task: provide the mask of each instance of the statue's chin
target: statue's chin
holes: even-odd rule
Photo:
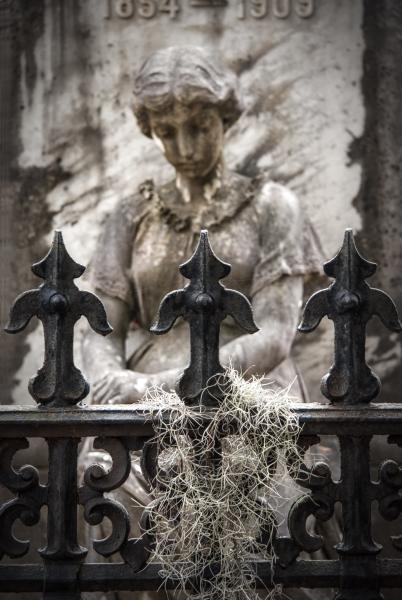
[[[202,177],[205,171],[204,169],[200,168],[200,165],[190,163],[187,165],[181,165],[177,168],[177,172],[185,177],[189,177],[194,178]]]
[[[184,166],[181,166],[176,169],[178,174],[186,178],[193,179],[204,179],[208,177],[214,171],[214,167],[203,167],[199,165],[195,164],[191,164]]]

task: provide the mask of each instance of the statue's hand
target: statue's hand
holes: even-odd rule
[[[92,387],[94,402],[98,404],[112,404],[135,403],[141,402],[146,390],[151,384],[150,378],[141,373],[135,372],[128,370],[123,370],[119,371],[112,371],[107,373],[95,382]]]

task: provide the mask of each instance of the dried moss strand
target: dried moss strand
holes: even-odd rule
[[[152,491],[155,499],[150,510],[153,536],[155,540],[154,559],[162,564],[161,576],[176,583],[177,590],[185,591],[192,600],[244,600],[253,600],[258,597],[256,590],[256,576],[249,564],[257,557],[271,561],[275,560],[273,544],[278,525],[283,519],[281,509],[288,498],[284,498],[284,481],[286,477],[300,477],[301,462],[297,444],[300,428],[296,414],[292,411],[289,390],[279,392],[263,385],[262,380],[255,377],[245,380],[234,369],[229,369],[218,382],[224,393],[218,408],[208,413],[185,406],[175,394],[157,390],[149,390],[146,401],[153,410],[158,409],[161,417],[166,408],[170,410],[170,419],[156,419],[155,436],[159,450],[159,471]],[[278,589],[274,588],[268,595],[273,598]],[[198,440],[194,439],[194,426],[197,427]],[[236,424],[234,433],[230,431],[231,422]],[[202,426],[207,413],[210,421]],[[288,459],[293,456],[290,466]],[[263,543],[261,537],[269,542]]]

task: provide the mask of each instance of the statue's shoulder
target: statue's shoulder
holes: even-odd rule
[[[300,220],[300,205],[297,197],[295,193],[287,187],[267,178],[259,178],[253,181],[253,185],[255,190],[254,195],[254,203],[256,210],[263,220],[267,219],[272,222],[272,220],[277,223],[290,224]]]
[[[135,224],[142,215],[149,210],[150,205],[154,197],[156,188],[153,180],[145,180],[130,194],[118,200],[111,214],[115,215],[117,220],[124,221],[126,225]]]
[[[224,185],[225,191],[229,190],[240,195],[245,193],[250,196],[254,193],[256,180],[248,176],[242,174],[237,171],[227,170],[224,177]]]
[[[233,171],[230,173],[229,186],[237,194],[247,196],[250,200],[255,209],[261,215],[265,214],[280,213],[288,217],[297,217],[299,213],[299,202],[295,193],[285,186],[274,181],[265,175],[261,175],[250,177]]]

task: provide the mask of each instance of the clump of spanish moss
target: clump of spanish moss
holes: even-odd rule
[[[231,368],[222,377],[224,395],[218,407],[213,409],[194,409],[183,404],[176,394],[157,390],[149,390],[146,401],[154,408],[160,408],[160,418],[155,419],[155,440],[159,454],[157,474],[152,484],[154,500],[148,508],[154,545],[154,559],[162,565],[162,578],[175,582],[177,590],[183,591],[193,600],[240,600],[258,598],[256,576],[252,566],[256,559],[275,560],[274,540],[278,524],[282,519],[281,509],[289,498],[283,498],[284,488],[283,481],[290,468],[292,477],[297,476],[301,463],[298,454],[297,442],[300,429],[297,417],[291,408],[291,398],[288,390],[277,392],[256,377],[246,380]],[[170,419],[161,418],[168,407]]]

